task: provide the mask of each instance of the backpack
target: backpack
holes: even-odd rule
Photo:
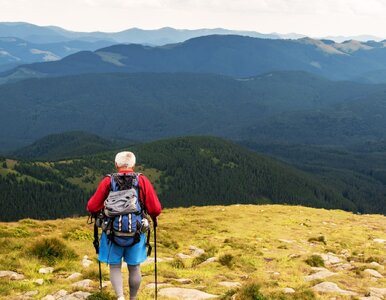
[[[136,244],[140,241],[140,234],[145,231],[142,225],[142,221],[145,217],[142,202],[140,201],[139,176],[141,174],[135,173],[115,173],[110,175],[111,182],[111,189],[109,194],[104,203],[104,214],[105,216],[102,228],[105,232],[109,241],[123,247],[130,247]]]

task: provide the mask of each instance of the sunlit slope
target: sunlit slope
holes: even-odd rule
[[[239,299],[332,299],[357,299],[386,284],[385,278],[373,277],[367,269],[375,270],[382,276],[386,276],[384,268],[386,254],[385,243],[386,235],[385,231],[386,217],[378,215],[356,215],[348,212],[281,205],[232,205],[166,209],[159,218],[158,237],[158,280],[173,287],[192,288],[229,299],[235,293]],[[61,219],[49,221],[22,220],[15,223],[1,223],[0,236],[0,269],[14,271],[25,276],[24,280],[11,280],[6,277],[0,279],[0,297],[6,299],[20,299],[21,295],[30,291],[39,291],[33,299],[39,299],[48,294],[53,294],[62,289],[70,293],[80,290],[96,293],[98,289],[98,269],[92,244],[93,226],[86,224],[86,217],[73,219]],[[57,258],[46,253],[40,259],[30,251],[38,245],[43,245],[43,240],[54,238],[65,244],[62,248],[67,258]],[[154,290],[146,288],[147,284],[153,282],[153,266],[151,262],[143,267],[143,281],[139,295],[140,299],[153,299]],[[345,296],[335,293],[317,293],[311,288],[322,281],[336,283],[340,289],[357,293],[356,297]],[[322,271],[311,268],[311,264],[322,268],[323,258],[328,252],[333,264],[324,263],[324,268],[332,272],[327,278],[307,281],[305,276]],[[76,288],[70,285],[84,279],[92,279],[91,288]],[[191,245],[202,249],[206,252],[194,259],[189,249]],[[44,275],[37,272],[42,266],[53,266],[53,273]],[[230,288],[218,284],[224,282],[240,283],[241,288]],[[82,266],[81,261],[86,254],[93,263],[87,268]],[[248,298],[251,290],[256,292],[260,284],[259,298]],[[283,295],[283,288],[293,288],[296,293]],[[65,279],[76,271],[82,274],[76,279]],[[104,280],[108,280],[108,268],[103,266]],[[44,281],[42,286],[32,282],[41,277]],[[175,281],[183,278],[192,280],[185,284]],[[109,285],[104,291],[113,296],[112,289]],[[212,258],[210,263],[200,264],[208,258]],[[180,259],[181,253],[192,257]]]

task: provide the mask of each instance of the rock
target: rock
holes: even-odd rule
[[[27,292],[24,294],[22,295],[26,297],[31,297],[35,296],[39,294],[39,291],[35,290],[36,291],[31,291]]]
[[[358,294],[355,292],[345,290],[341,289],[337,286],[337,284],[330,282],[323,282],[318,284],[311,288],[318,292],[327,293],[337,293],[343,295],[354,296]]]
[[[305,280],[308,281],[310,281],[318,279],[323,279],[337,274],[335,273],[330,271],[324,268],[318,268],[319,270],[318,272],[307,276],[305,276]]]
[[[386,243],[386,240],[382,239],[380,239],[376,238],[378,239],[373,239],[374,242],[383,244]]]
[[[298,254],[291,254],[287,256],[291,259],[293,259],[298,258],[302,255]]]
[[[342,264],[336,264],[335,266],[335,270],[340,271],[347,270],[351,270],[355,268],[354,266],[349,263],[346,263]]]
[[[39,269],[39,273],[42,274],[48,274],[53,273],[54,269],[53,267],[43,267]]]
[[[378,271],[371,269],[365,269],[364,272],[365,273],[370,275],[371,276],[378,278],[383,278],[383,277]]]
[[[190,251],[192,256],[194,257],[199,256],[205,253],[205,251],[204,250],[191,245],[190,247],[189,245],[189,249]]]
[[[76,279],[82,276],[82,274],[77,272],[75,273],[74,273],[70,275],[65,279],[69,280]]]
[[[111,282],[109,281],[103,281],[102,284],[102,288],[106,287],[111,285]]]
[[[347,257],[348,255],[349,257],[349,250],[345,249],[342,249],[340,252],[340,254]]]
[[[89,260],[87,255],[85,255],[82,260],[82,266],[86,268],[87,268],[94,262],[90,260]]]
[[[209,258],[200,264],[198,265],[203,265],[215,262],[217,261],[217,257],[211,257]]]
[[[370,264],[372,267],[384,269],[384,266],[383,266],[376,262],[371,262]]]
[[[386,288],[377,288],[371,287],[370,290],[370,296],[373,296],[382,298],[386,296]]]
[[[58,299],[59,300],[72,300],[87,299],[91,294],[91,293],[80,291],[78,291],[76,292]]]
[[[21,280],[25,278],[26,277],[22,274],[16,273],[18,272],[8,271],[0,271],[0,278],[4,277],[8,277],[12,280]]]
[[[72,286],[82,288],[90,288],[90,284],[92,283],[92,280],[88,279],[84,279],[84,280],[73,283]]]
[[[295,293],[295,290],[291,288],[284,288],[283,291],[283,293],[287,294],[291,293]]]
[[[44,279],[40,278],[39,279],[33,280],[33,284],[34,283],[38,285],[43,285],[44,283]]]
[[[203,292],[195,289],[177,288],[164,288],[160,290],[159,295],[174,298],[186,300],[196,300],[214,298],[219,297],[216,295],[214,295]]]
[[[178,258],[183,259],[187,259],[192,258],[192,256],[181,253],[177,253],[175,256]]]
[[[53,295],[55,298],[56,299],[58,299],[67,295],[69,293],[65,290],[63,289],[61,290],[60,290]]]
[[[342,260],[334,254],[329,252],[330,253],[324,254],[316,254],[320,256],[321,256],[325,264],[336,264],[340,262]]]
[[[154,258],[152,257],[148,257],[144,263],[141,264],[144,265],[153,264],[154,262]],[[157,258],[157,262],[171,261],[174,259],[170,257],[165,257],[167,258]]]
[[[280,239],[279,240],[280,242],[287,243],[291,243],[296,242],[294,240]]]
[[[358,298],[361,300],[383,300],[381,298],[374,296],[367,296],[369,297],[364,297]]]
[[[219,282],[218,284],[223,286],[231,288],[240,287],[241,285],[241,283],[237,282],[233,282],[221,281],[223,282]]]
[[[276,277],[280,276],[280,273],[278,272],[273,272],[273,274],[272,275]]]
[[[56,298],[52,295],[47,295],[40,300],[55,300]]]
[[[146,289],[155,289],[155,283],[150,283],[146,285],[145,288]],[[157,286],[157,288],[165,287],[166,286],[170,286],[170,284],[164,283],[158,283]]]
[[[190,279],[184,278],[180,278],[182,279],[172,279],[175,281],[182,284],[190,284],[194,282]]]

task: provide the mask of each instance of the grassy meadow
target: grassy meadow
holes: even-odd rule
[[[385,276],[386,248],[385,243],[377,243],[373,239],[386,239],[386,217],[381,215],[357,215],[339,210],[329,210],[283,205],[232,205],[165,209],[160,217],[157,233],[158,267],[158,281],[176,287],[194,288],[212,294],[219,295],[220,299],[246,299],[358,299],[368,294],[370,287],[386,287],[386,278],[375,279],[363,270],[373,268]],[[38,299],[63,289],[72,292],[83,289],[70,286],[74,282],[84,279],[93,279],[92,288],[83,290],[98,293],[98,266],[93,245],[93,226],[86,223],[87,217],[40,221],[26,219],[10,223],[2,223],[0,230],[0,270],[10,270],[25,275],[24,280],[12,280],[7,277],[0,278],[0,298],[5,299],[21,299],[23,294],[29,291],[39,291],[32,299]],[[338,271],[336,267],[325,265],[328,270],[338,273],[323,280],[305,281],[304,277],[313,273],[311,266],[321,266],[320,254],[332,253],[340,258],[343,263],[351,263],[352,269]],[[142,266],[143,279],[138,299],[154,299],[154,290],[145,286],[154,281],[153,272],[154,264],[147,263]],[[344,296],[332,293],[320,294],[313,291],[312,286],[323,281],[335,282],[341,289],[357,292],[359,296]],[[201,256],[183,259],[176,257],[177,252],[190,255],[190,245],[206,250]],[[94,295],[93,299],[111,299],[114,294],[111,286],[106,286],[103,295]],[[220,285],[223,281],[241,283],[241,288],[231,288]],[[49,274],[39,274],[38,269],[51,265],[55,270]],[[81,261],[86,254],[94,262],[87,268],[82,266]],[[69,280],[65,278],[77,271],[83,275],[77,279]],[[294,288],[295,294],[283,294],[283,288]],[[108,267],[103,265],[104,280],[108,282]],[[190,279],[191,283],[183,284],[174,280],[183,278]],[[215,257],[217,261],[200,264],[210,257]],[[33,281],[40,278],[44,279],[43,285],[38,285]],[[49,251],[44,250],[46,245],[53,248]],[[127,271],[124,267],[124,274],[127,279]],[[373,261],[380,265],[374,267]]]

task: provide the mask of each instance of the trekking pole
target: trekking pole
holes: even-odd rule
[[[97,216],[92,216],[91,219],[94,217],[94,239],[93,243],[97,256],[99,253],[99,237],[97,221]],[[101,292],[102,290],[102,278],[101,263],[98,258],[99,268],[99,281],[100,285],[99,286]]]
[[[157,220],[155,216],[153,219],[154,241],[154,254],[155,272],[155,299],[157,300],[157,266],[157,248],[156,234]]]

